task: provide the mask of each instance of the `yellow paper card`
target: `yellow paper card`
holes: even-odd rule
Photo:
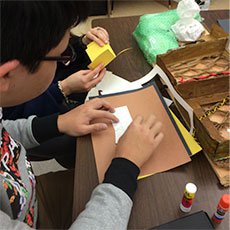
[[[193,155],[197,153],[202,150],[201,146],[197,143],[193,137],[183,125],[171,110],[170,111],[180,131],[192,154]]]
[[[89,69],[93,69],[97,67],[98,65],[102,63],[105,66],[109,64],[116,56],[116,55],[109,44],[105,44],[103,47],[99,46],[96,42],[91,42],[87,47],[86,52],[88,55],[91,61],[91,62],[88,66]]]

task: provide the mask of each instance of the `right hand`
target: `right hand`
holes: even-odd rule
[[[94,27],[96,28],[91,28],[82,39],[82,42],[86,45],[87,45],[91,42],[93,41],[97,43],[98,45],[102,47],[105,44],[109,43],[109,35],[105,28],[99,27]]]
[[[162,123],[156,121],[155,115],[151,115],[144,121],[142,116],[137,116],[120,139],[117,146],[116,151],[116,157],[120,157],[125,158],[131,161],[140,168],[148,160],[162,140],[164,136],[161,131],[162,127]]]
[[[90,133],[104,130],[108,128],[107,124],[104,122],[95,122],[95,120],[99,119],[105,119],[111,121],[118,122],[118,118],[117,117],[113,115],[114,109],[110,104],[102,99],[97,98],[86,102],[85,104],[79,106],[64,114],[58,116],[57,124],[59,132],[67,134],[71,136],[80,136],[85,135]]]
[[[103,64],[99,64],[94,70],[82,70],[75,73],[74,73],[65,79],[61,81],[61,87],[66,96],[67,96],[73,93],[80,92],[86,92],[97,85],[103,78],[107,69],[103,68]]]

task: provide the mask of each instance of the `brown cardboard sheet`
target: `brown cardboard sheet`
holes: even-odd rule
[[[221,185],[224,185],[222,186],[226,187],[230,186],[230,170],[229,170],[225,168],[218,167],[210,158],[208,154],[204,152],[205,155],[214,171],[219,180]]]
[[[136,115],[141,115],[145,118],[151,114],[155,114],[156,118],[162,122],[163,126],[162,130],[164,134],[164,138],[163,140],[149,160],[142,166],[140,176],[159,173],[176,167],[191,161],[189,154],[189,150],[182,140],[172,121],[162,102],[160,97],[154,86],[150,86],[148,87],[137,91],[109,96],[104,97],[105,100],[111,103],[113,107],[127,106],[132,117],[134,119]],[[115,132],[113,126],[109,122],[107,130],[101,132],[93,133],[92,136],[93,147],[94,151],[99,182],[103,182],[104,174],[115,155],[115,150],[116,146],[115,141]]]

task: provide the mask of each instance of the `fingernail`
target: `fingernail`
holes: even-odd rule
[[[109,127],[105,124],[101,124],[101,129],[107,129]]]
[[[93,75],[93,79],[97,78],[99,74],[98,72],[94,77]]]

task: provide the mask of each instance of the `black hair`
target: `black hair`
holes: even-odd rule
[[[58,45],[62,39],[67,29],[71,27],[74,24],[78,24],[87,18],[89,11],[89,1],[85,0],[85,1],[30,1],[13,1],[1,0],[1,51],[1,57],[0,64],[4,63],[10,60],[17,59],[31,72],[35,72],[37,68],[42,60],[50,50]]]

